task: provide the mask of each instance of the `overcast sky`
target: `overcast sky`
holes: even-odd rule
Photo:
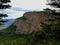
[[[9,17],[7,18],[17,18],[22,16],[25,12],[30,11],[40,11],[46,8],[47,6],[46,7],[47,1],[45,0],[11,0],[11,1],[10,5],[13,6],[9,9],[7,9],[3,12],[9,14]]]

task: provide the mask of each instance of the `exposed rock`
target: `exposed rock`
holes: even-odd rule
[[[23,20],[20,18],[21,19],[16,19],[15,24],[14,24],[16,27],[16,33],[21,34],[29,34],[33,32],[34,31],[35,32],[39,31],[43,31],[41,26],[41,22],[47,23],[48,24],[52,24],[50,23],[56,24],[55,20],[56,21],[55,17],[56,19],[56,16],[46,15],[48,14],[37,12],[27,12],[27,14],[26,12],[23,16],[27,19]],[[50,21],[47,21],[48,20]]]

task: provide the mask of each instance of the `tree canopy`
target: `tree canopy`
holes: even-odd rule
[[[60,8],[60,0],[48,0],[49,2],[47,5],[53,6],[55,8]]]
[[[9,0],[0,0],[0,10],[6,9],[11,7],[8,3],[12,2]],[[3,13],[4,12],[0,13],[0,25],[1,25],[5,22],[8,20],[4,20],[3,17],[8,17],[8,15],[7,14],[3,14]]]

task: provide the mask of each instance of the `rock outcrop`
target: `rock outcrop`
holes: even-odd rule
[[[22,18],[21,16],[20,20],[19,18],[17,19],[16,20],[14,24],[16,27],[16,33],[21,34],[29,34],[33,32],[42,31],[41,22],[43,22],[47,24],[52,24],[50,23],[56,24],[56,18],[55,20],[56,16],[48,15],[44,13],[36,12],[28,12],[24,14]]]

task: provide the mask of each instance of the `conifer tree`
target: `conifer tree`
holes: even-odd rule
[[[0,12],[2,10],[3,12],[3,10],[11,7],[8,3],[12,2],[9,0],[0,0]],[[7,14],[3,14],[3,13],[4,12],[0,13],[0,25],[4,24],[4,22],[8,21],[3,19],[6,17],[8,17],[8,15]]]
[[[50,3],[47,4],[55,8],[60,8],[60,0],[46,0]]]
[[[60,0],[47,0],[48,2],[47,6],[48,5],[49,5],[54,8],[58,9],[60,8]],[[55,10],[50,9],[46,8],[48,9],[45,9],[45,11],[48,10],[50,10],[53,15],[60,15],[59,9],[58,11],[57,11],[54,9]]]

